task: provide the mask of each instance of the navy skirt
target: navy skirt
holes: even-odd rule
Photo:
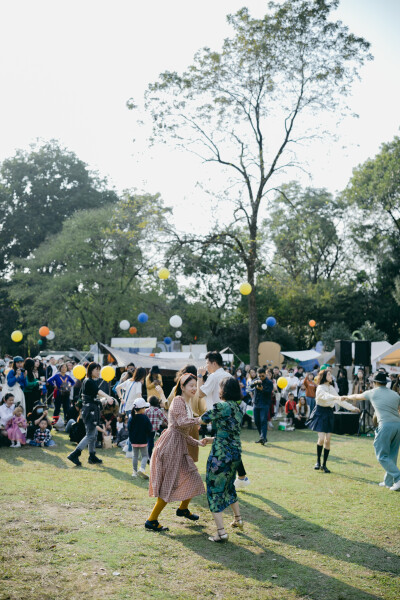
[[[334,409],[330,407],[325,407],[318,405],[316,405],[311,414],[309,419],[306,423],[306,426],[310,429],[319,432],[332,433],[334,429]]]

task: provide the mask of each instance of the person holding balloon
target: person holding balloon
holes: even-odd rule
[[[103,391],[99,389],[102,379],[99,379],[101,366],[95,362],[88,364],[87,375],[82,384],[82,411],[81,415],[85,426],[86,434],[74,451],[66,457],[77,466],[81,466],[82,464],[79,458],[83,450],[88,446],[89,448],[89,464],[99,464],[103,461],[97,457],[95,453],[95,448],[97,435],[97,431],[104,431],[100,424],[100,414],[102,402],[97,400],[98,395],[111,405],[115,400]],[[76,366],[74,370],[74,375],[78,377],[81,373],[77,374]],[[112,367],[108,367],[113,371]]]

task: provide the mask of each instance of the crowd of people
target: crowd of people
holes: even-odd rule
[[[389,379],[384,369],[368,378],[361,368],[354,372],[351,395],[347,370],[340,368],[335,378],[331,365],[315,366],[314,370],[306,373],[302,367],[252,367],[243,365],[235,371],[223,365],[221,353],[208,352],[204,369],[189,364],[176,374],[175,384],[169,394],[165,396],[163,377],[156,365],[148,372],[132,363],[120,371],[112,383],[104,382],[100,376],[101,365],[95,362],[86,365],[86,376],[82,381],[73,376],[73,362],[57,362],[51,357],[46,365],[40,358],[33,359],[16,356],[10,361],[0,360],[0,444],[18,449],[25,445],[48,447],[53,446],[52,428],[66,431],[77,447],[66,457],[77,467],[82,466],[81,453],[88,447],[88,464],[102,464],[95,449],[117,445],[133,462],[132,476],[149,480],[149,495],[156,498],[155,506],[145,523],[147,529],[158,532],[168,530],[157,520],[168,502],[180,501],[176,515],[195,522],[199,517],[190,511],[189,504],[194,496],[207,493],[208,503],[216,525],[216,533],[208,539],[214,542],[222,542],[228,539],[223,519],[223,511],[230,506],[233,513],[232,527],[242,529],[243,521],[240,512],[237,491],[251,484],[242,461],[240,435],[243,425],[253,429],[253,421],[259,434],[255,442],[265,447],[269,428],[273,429],[273,418],[284,419],[291,430],[308,428],[318,433],[315,470],[330,473],[327,464],[333,427],[334,408],[374,415],[376,430],[374,445],[377,459],[385,470],[385,477],[380,486],[400,491],[400,471],[396,465],[400,443],[400,377]],[[199,456],[199,447],[212,446],[207,462],[206,489],[196,466]]]

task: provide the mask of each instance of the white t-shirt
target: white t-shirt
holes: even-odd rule
[[[120,412],[132,410],[134,401],[137,398],[141,397],[142,393],[142,382],[134,382],[130,379],[125,381],[117,386],[116,390],[125,390],[124,401],[124,406],[122,403],[120,408]]]
[[[4,402],[4,404],[0,406],[0,425],[4,427],[5,427],[6,423],[13,417],[13,413],[15,409],[15,405],[13,403],[9,408]]]
[[[208,375],[206,382],[200,387],[201,391],[206,395],[207,410],[211,410],[216,403],[220,402],[219,387],[220,381],[228,377],[232,377],[232,375],[221,367],[213,373]]]

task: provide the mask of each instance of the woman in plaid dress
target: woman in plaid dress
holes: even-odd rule
[[[177,386],[177,395],[174,399],[169,410],[169,423],[168,428],[161,436],[154,448],[150,468],[150,476],[149,495],[157,498],[156,505],[145,524],[146,528],[157,532],[169,530],[158,523],[159,515],[168,502],[175,501],[181,502],[176,514],[194,521],[198,520],[198,516],[191,513],[188,508],[190,500],[195,496],[205,493],[204,484],[193,460],[188,452],[188,445],[199,446],[204,446],[208,443],[212,443],[212,438],[205,438],[201,441],[195,439],[189,435],[192,426],[200,423],[200,418],[194,418],[190,405],[190,400],[197,392],[197,377],[190,373],[182,375]]]

